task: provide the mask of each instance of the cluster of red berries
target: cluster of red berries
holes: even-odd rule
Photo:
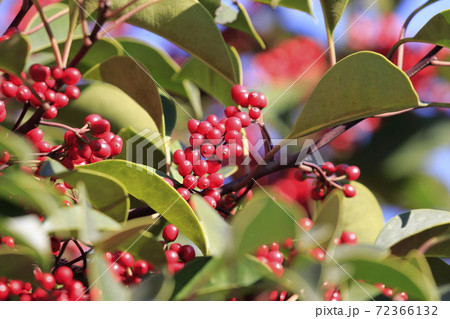
[[[381,283],[376,283],[375,286],[376,287],[379,289],[382,294],[389,298],[392,298],[392,300],[399,301],[407,301],[408,299],[408,294],[405,292],[399,292],[395,294],[394,293],[394,289],[385,287],[385,284]]]
[[[8,280],[5,278],[0,278],[0,301],[5,300],[36,301],[50,301],[48,300],[62,301],[90,300],[90,296],[86,293],[86,289],[82,282],[74,279],[72,269],[67,266],[62,266],[57,268],[51,273],[44,273],[39,269],[34,270],[34,276],[39,285],[38,287],[34,287],[31,283],[18,280]]]
[[[3,76],[5,79],[0,87],[0,92],[7,98],[15,98],[18,102],[27,103],[36,108],[41,107],[43,103],[48,103],[50,106],[43,116],[44,119],[52,119],[56,117],[60,108],[67,106],[70,100],[74,100],[80,97],[80,90],[76,85],[81,79],[81,74],[78,69],[71,67],[64,70],[56,66],[51,68],[38,64],[34,64],[29,69],[28,75],[34,82],[31,86],[33,91],[26,85],[22,81],[27,79],[27,75],[23,71],[21,75],[22,79],[14,75],[5,73]],[[62,85],[66,85],[63,93],[59,89]]]
[[[308,178],[315,179],[311,193],[311,198],[316,201],[324,199],[327,194],[332,190],[336,188],[342,189],[346,197],[350,198],[356,196],[356,189],[351,184],[345,183],[343,185],[337,184],[337,182],[346,181],[354,181],[358,179],[360,175],[360,169],[356,166],[350,166],[346,164],[340,164],[336,166],[330,162],[324,162],[321,167],[311,171],[313,174],[308,173],[303,170],[298,170],[294,176],[297,180],[302,181]],[[320,172],[316,171],[320,168]]]
[[[176,150],[173,155],[173,163],[178,165],[178,172],[183,178],[183,187],[177,188],[178,192],[185,200],[189,200],[192,191],[198,189],[207,203],[215,209],[222,196],[217,189],[224,184],[224,176],[218,172],[223,164],[239,157],[243,154],[243,150],[241,130],[249,125],[261,116],[261,109],[267,106],[267,98],[259,92],[248,92],[246,88],[241,85],[234,85],[231,93],[233,100],[240,106],[250,108],[248,113],[241,111],[237,106],[228,106],[225,110],[225,118],[219,120],[216,115],[209,115],[205,121],[190,119],[186,125],[191,135],[189,141],[191,146],[184,150]],[[166,181],[173,186],[172,182],[168,180]]]
[[[136,260],[132,254],[128,252],[117,251],[113,253],[107,251],[104,255],[105,259],[108,263],[109,268],[113,276],[116,280],[121,282],[126,285],[139,284],[142,280],[142,278],[150,272],[155,270],[152,264],[144,260]]]
[[[2,237],[0,234],[0,245],[5,245],[11,248],[14,248],[15,243],[14,238],[13,238],[10,236],[6,236]]]
[[[277,277],[281,277],[284,271],[283,264],[284,260],[284,254],[280,251],[280,247],[277,242],[273,242],[270,246],[264,245],[260,246],[255,253],[258,260],[267,265]]]
[[[182,245],[178,243],[172,243],[168,248],[168,243],[175,241],[178,236],[179,230],[175,225],[169,224],[163,230],[162,236],[164,240],[165,253],[168,264],[169,273],[174,274],[180,270],[184,268],[184,264],[190,261],[195,258],[195,252],[194,248],[190,245]]]

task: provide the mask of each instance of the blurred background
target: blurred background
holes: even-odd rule
[[[323,160],[360,166],[362,173],[360,180],[373,191],[382,206],[386,220],[397,214],[411,209],[428,208],[450,210],[450,113],[448,109],[426,109],[384,119],[367,119],[338,138],[322,150]],[[267,5],[241,0],[242,4],[246,7],[256,28],[267,48],[263,51],[259,43],[243,32],[220,27],[227,42],[238,50],[242,63],[244,84],[249,88],[264,92],[268,97],[270,106],[265,114],[265,121],[273,138],[282,138],[288,134],[296,119],[306,98],[328,68],[327,42],[323,17],[318,0],[313,0],[315,18],[302,12],[284,8],[273,9]],[[335,35],[338,59],[359,50],[371,50],[386,55],[393,44],[398,40],[402,24],[412,11],[426,1],[423,0],[352,0],[336,30]],[[429,67],[411,79],[423,102],[450,102],[450,68]],[[273,184],[286,198],[297,201],[307,206],[310,184],[294,180],[292,170],[266,178],[263,182]],[[129,25],[124,25],[114,31],[114,36],[132,36],[140,39],[166,51],[181,65],[190,56],[171,43],[151,33]],[[449,1],[441,0],[423,10],[412,20],[406,35],[411,37],[436,13],[450,8]],[[431,46],[424,44],[407,44],[404,69],[411,67],[427,53]],[[202,104],[206,114],[212,113],[221,114],[224,106],[203,93]],[[19,8],[21,1],[3,0],[0,4],[0,15],[4,17],[9,13],[12,18]],[[187,115],[179,111],[175,138],[185,141]],[[259,130],[248,130],[249,139],[260,139]],[[450,60],[449,50],[443,50],[438,57],[442,60]],[[3,18],[0,23],[2,33],[10,22],[10,18]],[[222,0],[232,6],[233,1]],[[52,3],[60,1],[42,1],[42,3]]]

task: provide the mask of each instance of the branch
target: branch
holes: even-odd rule
[[[25,16],[31,8],[33,5],[33,1],[31,0],[23,0],[21,8],[17,14],[14,19],[8,27],[6,31],[10,29],[11,28],[17,28],[22,21]]]

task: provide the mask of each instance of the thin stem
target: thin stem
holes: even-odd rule
[[[415,16],[416,14],[429,5],[439,0],[430,0],[413,11],[408,17],[402,27],[399,39],[400,40],[404,39],[405,37],[406,30],[411,21]],[[401,44],[398,48],[398,59],[397,64],[400,69],[404,68],[403,67],[404,53],[404,44]]]
[[[17,28],[22,21],[25,16],[31,8],[33,5],[33,1],[31,0],[23,0],[21,8],[17,14],[14,19],[8,27],[6,31],[10,29],[11,28]]]
[[[50,23],[69,13],[69,8],[62,10],[54,15],[48,18],[47,19],[48,23]],[[39,24],[33,28],[27,31],[23,32],[24,35],[28,35],[32,34],[37,31],[45,27],[45,23],[41,23]]]
[[[51,43],[52,50],[54,54],[57,65],[61,68],[63,67],[63,64],[60,50],[57,41],[53,35],[52,31],[50,27],[49,22],[46,17],[44,12],[38,0],[33,0],[34,3],[38,11],[42,21],[43,22],[49,38]]]
[[[79,12],[81,23],[81,27],[83,35],[83,45],[86,46],[91,46],[92,44],[92,42],[89,37],[88,32],[89,32],[88,23],[86,19],[84,10],[82,6],[80,4],[79,8]]]
[[[440,66],[449,67],[450,65],[450,61],[444,61],[436,60],[432,60],[431,63],[431,65],[436,66]]]
[[[12,130],[15,131],[19,126],[23,120],[26,114],[27,113],[30,106],[30,104],[28,101],[24,106],[21,113],[14,126]]]
[[[136,7],[120,17],[106,27],[101,30],[98,34],[99,38],[110,32],[113,29],[133,16],[137,13],[151,5],[152,5],[165,0],[152,0],[150,1],[142,4]]]
[[[333,37],[330,31],[327,32],[328,51],[330,61],[330,65],[333,66],[336,64],[337,60],[336,55],[336,51]]]
[[[425,255],[427,251],[431,248],[436,245],[450,240],[450,235],[443,235],[439,236],[433,237],[424,242],[418,249],[418,251],[424,255]]]
[[[70,21],[68,33],[65,44],[65,48],[64,46],[62,61],[63,59],[63,65],[66,66],[69,58],[70,50],[72,46],[74,35],[77,25],[77,23],[79,15],[79,10],[74,10],[70,18]],[[82,0],[78,1],[79,6],[82,6]]]
[[[126,4],[125,5],[110,12],[106,14],[106,18],[109,19],[113,18],[121,13],[130,6],[137,2],[139,0],[132,0]]]

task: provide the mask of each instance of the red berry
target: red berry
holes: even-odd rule
[[[234,117],[236,117],[240,119],[242,126],[242,127],[246,127],[250,125],[251,123],[251,119],[248,113],[243,112],[239,112],[235,114]]]
[[[6,283],[0,282],[0,301],[4,301],[8,298],[10,290]]]
[[[208,165],[206,161],[204,160],[199,160],[198,162],[193,165],[193,170],[195,174],[196,175],[200,177],[206,174],[208,170]]]
[[[271,262],[276,262],[282,264],[283,260],[284,262],[284,257],[282,253],[279,251],[270,251],[267,257],[270,263]]]
[[[203,121],[199,123],[198,127],[197,132],[205,137],[206,137],[209,131],[213,129],[213,127],[211,123],[207,121]]]
[[[241,140],[242,138],[240,132],[233,130],[231,130],[226,133],[224,138],[227,143],[235,143]]]
[[[119,136],[115,136],[109,143],[109,144],[111,148],[111,156],[115,156],[120,154],[122,150],[123,146],[123,141],[121,137]]]
[[[46,94],[45,93],[47,92],[48,88],[47,84],[44,82],[36,82],[32,84],[32,88],[38,93]]]
[[[325,197],[325,190],[321,187],[315,187],[311,189],[311,198],[316,201],[321,200]]]
[[[393,289],[389,288],[384,288],[386,289],[382,289],[384,290],[382,291],[385,296],[388,297],[392,297],[393,295]]]
[[[165,253],[167,260],[168,263],[170,264],[177,263],[179,258],[178,254],[176,252],[169,249],[170,250],[166,250]]]
[[[345,197],[351,198],[355,196],[356,194],[356,190],[353,186],[349,184],[345,184],[343,187]]]
[[[101,120],[96,121],[93,123],[91,123],[91,131],[94,137],[101,137],[107,133],[110,132],[110,128],[111,128],[109,121],[104,119],[99,119]]]
[[[393,300],[396,301],[407,301],[408,299],[408,294],[405,292],[401,292],[394,295]]]
[[[200,148],[201,155],[206,158],[208,158],[212,156],[215,152],[215,146],[210,143],[204,143]]]
[[[210,182],[208,178],[204,176],[203,176],[199,178],[197,182],[197,187],[200,189],[206,189],[210,186]]]
[[[336,169],[336,168],[333,163],[329,162],[324,162],[321,166],[322,170],[324,170],[326,172],[327,176],[330,176],[335,173]]]
[[[182,197],[182,198],[186,200],[186,201],[189,200],[190,197],[190,193],[188,189],[184,188],[178,188],[177,191]]]
[[[216,125],[215,128],[219,130],[222,135],[224,134],[226,130],[225,125],[224,123],[220,123]],[[225,119],[226,121],[226,118]]]
[[[335,173],[337,176],[341,176],[346,174],[346,170],[349,166],[346,164],[340,164],[336,166],[336,170]]]
[[[262,113],[260,108],[256,107],[252,107],[251,109],[250,107],[249,114],[250,118],[254,119],[254,120],[258,119],[261,115],[261,113]]]
[[[92,150],[90,146],[86,144],[82,143],[81,142],[78,148],[78,155],[83,158],[85,159],[89,159],[92,155]]]
[[[237,112],[238,114],[239,110],[236,106],[228,106],[225,110],[224,112],[226,117],[228,118],[233,117]]]
[[[265,108],[267,105],[267,100],[264,94],[257,92],[250,92],[248,96],[248,104],[254,107]]]
[[[9,236],[6,236],[1,238],[2,243],[11,248],[14,248],[15,242],[13,238]]]
[[[210,174],[215,173],[219,171],[221,167],[221,163],[220,161],[208,160],[207,159],[208,168],[208,172],[206,173]]]
[[[4,96],[8,98],[15,97],[17,93],[18,87],[15,85],[10,81],[6,81],[2,83],[1,88],[1,92]]]
[[[173,163],[177,165],[178,165],[184,161],[186,160],[186,158],[185,153],[181,150],[176,150],[173,155]]]
[[[204,196],[203,198],[212,208],[216,208],[217,204],[217,203],[214,198],[213,198],[209,196]]]
[[[329,290],[325,293],[324,298],[325,301],[342,301],[340,292],[333,289],[332,289],[330,290]]]
[[[71,67],[64,70],[64,74],[62,78],[62,81],[67,85],[74,85],[78,83],[81,79],[81,74],[79,70],[75,68]]]
[[[102,136],[103,139],[109,144],[111,144],[111,141],[115,138],[120,136],[117,136],[113,133],[111,131],[107,133]]]
[[[0,122],[3,122],[5,119],[7,115],[7,112],[5,108],[3,111],[0,111]]]
[[[52,77],[56,80],[62,79],[64,75],[64,72],[60,67],[56,66],[52,66],[51,69],[51,73]]]
[[[178,255],[181,251],[182,245],[178,243],[174,243],[170,245],[170,250],[172,250],[178,253]]]
[[[96,114],[91,114],[87,116],[84,121],[84,124],[88,124],[89,123],[91,125],[96,122],[102,119],[102,117],[100,115]]]
[[[117,261],[120,265],[126,268],[131,267],[133,266],[135,261],[133,256],[131,253],[127,252],[123,252],[122,254],[121,252]]]
[[[200,151],[197,149],[194,150],[192,147],[189,147],[184,150],[184,155],[185,153],[186,160],[190,161],[192,164],[196,164],[200,161],[201,155],[200,156]]]
[[[9,162],[10,158],[10,153],[7,151],[3,151],[1,152],[0,153],[0,164],[4,164],[8,162]]]
[[[185,262],[189,262],[191,260],[195,258],[195,252],[194,248],[190,245],[183,245],[181,249],[181,253],[180,255],[181,259]]]
[[[348,180],[353,181],[358,179],[360,175],[360,169],[356,166],[350,166],[346,168],[345,172]]]
[[[32,93],[30,89],[26,86],[24,85],[22,85],[18,87],[16,94],[16,99],[20,102],[21,102],[25,103],[29,101],[32,95]]]
[[[140,277],[143,276],[149,272],[150,267],[149,263],[143,260],[138,260],[134,263],[133,270],[133,274]]]
[[[182,176],[186,176],[190,174],[191,174],[193,167],[192,163],[188,160],[186,160],[182,162],[178,165],[178,170],[180,175]]]
[[[70,300],[77,300],[81,298],[84,295],[85,289],[84,285],[79,281],[75,280],[68,285],[66,287],[69,293],[69,296]]]
[[[231,91],[231,95],[234,102],[243,107],[247,107],[249,103],[249,95],[248,91],[244,86],[240,85],[234,85]]]
[[[172,180],[168,178],[163,177],[163,180],[168,183],[171,187],[174,187],[174,184]]]
[[[179,232],[177,227],[175,225],[171,224],[170,224],[166,226],[163,231],[162,236],[165,241],[166,242],[170,242],[175,241],[177,237]]]
[[[212,189],[208,189],[205,193],[206,196],[210,196],[211,197],[217,201],[219,201],[221,199],[221,195],[219,191]],[[209,178],[208,180],[208,186],[209,184]],[[200,178],[199,181],[200,183]]]
[[[37,127],[33,129],[26,133],[26,137],[32,142],[36,144],[37,143],[43,140],[44,136],[44,134],[42,130],[39,128]]]
[[[106,158],[110,156],[111,154],[111,148],[109,144],[105,141],[103,139],[100,139],[96,140],[92,140],[89,144],[90,148],[91,148],[94,155],[100,158]]]
[[[200,123],[198,120],[194,119],[190,119],[187,124],[188,129],[191,134],[197,133],[198,127]]]
[[[231,117],[227,119],[226,123],[225,121],[226,132],[234,130],[235,131],[240,131],[242,128],[242,124],[240,119],[236,117]]]
[[[79,98],[81,94],[80,90],[77,86],[73,85],[70,85],[66,87],[65,92],[66,96],[71,100],[74,100]]]
[[[280,248],[278,243],[276,242],[272,242],[274,243],[271,243],[270,247],[270,251],[279,251]]]
[[[57,284],[61,284],[66,286],[70,284],[72,282],[73,278],[73,273],[72,269],[66,266],[60,266],[62,267],[58,267],[54,272],[54,277]]]
[[[0,102],[0,113],[1,113],[6,110],[6,108],[5,104],[1,99]]]
[[[281,277],[284,271],[284,269],[281,263],[273,262],[269,262],[268,265],[269,267],[272,271],[277,277]]]
[[[216,156],[218,160],[222,161],[228,159],[230,156],[230,150],[228,146],[226,145],[220,145],[216,147]]]
[[[66,94],[58,92],[59,93],[56,93],[54,105],[57,108],[62,108],[68,105],[69,101],[69,99]]]
[[[41,141],[37,143],[36,142],[37,149],[38,147],[39,152],[44,153],[49,153],[52,149],[52,147],[50,143],[46,141]]]
[[[57,117],[58,113],[58,111],[56,107],[54,106],[52,106],[44,113],[43,118],[46,119],[53,119]]]
[[[211,123],[213,127],[217,125],[219,122],[218,117],[216,115],[212,114],[208,116],[206,120],[210,123]]]
[[[229,144],[230,153],[230,157],[233,159],[235,159],[243,154],[243,150],[242,146],[236,143],[233,143]]]
[[[48,273],[42,273],[38,280],[43,288],[47,290],[52,290],[56,283],[54,276],[52,274]]]
[[[210,187],[213,188],[221,187],[224,183],[224,178],[222,174],[218,173],[213,173],[208,176],[208,177],[210,181]]]
[[[12,295],[18,295],[22,292],[23,288],[23,282],[19,280],[10,280],[8,283],[9,289],[9,293]],[[0,300],[2,300],[1,298],[0,296]],[[1,287],[0,289],[1,291]]]
[[[195,148],[199,148],[203,143],[205,139],[203,135],[199,133],[196,133],[192,134],[189,140],[191,146]]]
[[[62,195],[65,195],[67,191],[67,189],[65,185],[63,184],[65,183],[57,183],[54,187],[56,191]]]
[[[313,226],[313,221],[311,219],[307,218],[301,218],[299,221],[299,223],[302,229],[306,231],[310,230]]]
[[[358,240],[357,236],[355,233],[347,231],[344,231],[341,235],[340,240],[341,238],[341,242],[347,244],[352,245],[356,245]]]
[[[183,184],[187,189],[193,189],[197,187],[197,178],[193,175],[188,175],[184,177]]]
[[[215,128],[213,128],[208,132],[206,136],[209,141],[213,144],[216,145],[220,143],[222,138],[222,134],[221,131]]]
[[[310,253],[312,257],[319,261],[323,261],[325,258],[326,254],[324,250],[319,247],[312,249]]]
[[[33,64],[29,69],[29,74],[32,79],[37,82],[44,82],[49,78],[51,74],[51,70],[47,67],[40,64]]]
[[[269,251],[269,247],[267,245],[263,245],[259,247],[256,252],[256,256],[259,257],[268,257]]]
[[[48,102],[52,103],[55,102],[56,98],[56,92],[50,89],[48,89],[45,93],[45,97],[47,101]]]

